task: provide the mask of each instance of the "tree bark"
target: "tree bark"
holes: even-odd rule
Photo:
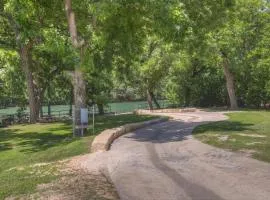
[[[226,85],[229,98],[230,102],[230,109],[234,110],[238,109],[238,105],[236,96],[235,92],[234,77],[232,73],[230,71],[229,66],[229,62],[227,58],[225,56],[223,59],[223,67],[224,73],[226,80]]]
[[[150,90],[150,94],[154,103],[155,104],[157,109],[160,109],[160,106],[153,92],[151,91]]]
[[[152,102],[153,100],[150,92],[148,88],[147,90],[147,99],[148,105],[150,110],[153,110],[153,103]]]
[[[97,104],[99,113],[100,115],[104,115],[105,111],[104,113],[104,105],[102,104]]]
[[[28,99],[30,112],[29,121],[31,123],[36,123],[38,119],[39,115],[39,108],[37,108],[37,98],[35,89],[36,89],[33,76],[31,69],[32,65],[32,59],[30,51],[34,43],[34,41],[29,38],[28,37],[29,41],[27,44],[22,43],[21,37],[22,39],[21,28],[18,22],[13,18],[11,14],[3,12],[0,13],[0,14],[6,18],[9,22],[11,26],[14,31],[16,40],[16,44],[18,48],[17,50],[20,57],[21,65],[21,67],[24,73],[26,79],[27,87]]]
[[[81,68],[80,64],[79,66],[75,67],[74,78],[73,86],[74,86],[74,101],[75,106],[74,115],[74,124],[75,128],[73,128],[74,132],[73,134],[76,135],[80,135],[81,129],[82,131],[81,122],[81,117],[80,119],[81,112],[81,108],[86,108],[86,90],[85,83],[82,71],[81,72]],[[68,23],[69,31],[72,42],[73,47],[80,50],[80,60],[81,64],[83,62],[85,42],[84,40],[79,41],[78,36],[76,25],[75,16],[75,14],[72,9],[72,1],[70,0],[65,0],[65,9]]]
[[[52,80],[49,80],[47,84],[47,93],[48,97],[47,108],[47,115],[50,116],[51,116],[51,92],[50,81]]]
[[[81,109],[87,107],[86,104],[86,92],[85,83],[82,71],[78,67],[75,69],[74,78],[74,102],[75,106],[74,115],[74,120],[75,130],[74,134],[76,135],[80,135],[81,129],[80,127],[81,123]]]
[[[185,105],[186,107],[190,106],[190,94],[191,92],[189,87],[186,87],[185,94]]]
[[[70,0],[65,0],[65,7],[67,18],[68,23],[69,31],[71,37],[72,43],[75,48],[82,48],[80,47],[84,46],[85,42],[84,40],[79,41],[77,31],[75,16],[75,14],[72,9],[72,1]]]
[[[45,90],[43,89],[39,90],[37,90],[38,94],[36,96],[37,100],[36,101],[36,105],[39,112],[38,115],[39,113],[39,117],[43,117],[43,109],[42,107],[44,106],[42,106],[44,98],[44,94]]]
[[[39,110],[37,109],[37,105],[35,91],[35,86],[33,81],[33,77],[32,73],[30,69],[31,65],[31,59],[29,59],[30,54],[29,51],[30,51],[27,45],[25,45],[20,48],[19,53],[21,61],[21,66],[25,75],[27,83],[27,90],[29,101],[30,117],[29,121],[31,122],[29,123],[36,123],[38,118]]]

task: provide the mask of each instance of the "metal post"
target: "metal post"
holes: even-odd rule
[[[95,130],[94,124],[95,122],[95,106],[93,103],[92,112],[92,116],[93,114],[92,119],[92,130],[94,136]]]
[[[83,138],[84,134],[84,128],[82,126],[81,131],[81,135]]]
[[[75,118],[75,107],[76,106],[72,105],[73,109],[72,108],[73,115],[72,113],[73,125],[73,137],[77,136],[76,135],[76,129],[75,125],[76,127]]]

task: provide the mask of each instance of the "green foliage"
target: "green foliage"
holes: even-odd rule
[[[258,54],[254,52],[263,51],[263,46],[268,44],[263,39],[268,32],[266,30],[268,26],[270,17],[269,12],[262,11],[262,8],[270,4],[260,0],[254,0],[244,1],[240,0],[236,2],[235,8],[231,10],[226,23],[222,27],[218,28],[218,32],[213,32],[209,34],[209,43],[218,65],[221,65],[222,60],[220,56],[223,52],[229,58],[232,72],[233,72],[236,83],[237,95],[239,100],[242,105],[253,106],[260,106],[261,103],[269,101],[269,96],[267,96],[266,87],[267,81],[269,78],[269,65],[261,65],[260,57],[263,56],[262,52]]]
[[[15,101],[18,106],[23,105],[26,103],[26,94],[24,81],[25,81],[24,77],[20,68],[17,54],[13,51],[9,51],[1,50],[0,48],[0,63],[1,67],[0,72],[0,77],[1,83],[0,90],[2,90],[0,96],[0,101],[1,106],[5,106],[14,105]]]
[[[136,85],[142,92],[145,96],[147,90],[155,93],[159,93],[161,83],[167,75],[171,66],[175,56],[170,44],[168,44],[161,40],[155,37],[147,37],[145,43],[143,47],[144,52],[138,56],[138,60],[133,63],[132,67],[132,71],[129,75],[130,79],[128,84]]]
[[[31,62],[28,75],[33,76],[33,81],[35,98],[46,104],[71,104],[73,98],[72,71],[77,67],[81,68],[86,79],[87,101],[89,105],[93,103],[104,104],[114,100],[128,100],[145,99],[146,91],[150,91],[160,99],[168,98],[170,102],[185,106],[221,106],[228,105],[228,98],[222,65],[224,60],[224,55],[228,59],[229,69],[233,75],[238,102],[242,106],[256,106],[267,105],[270,101],[270,1],[258,0],[154,0],[116,0],[112,1],[104,0],[100,1],[90,0],[72,0],[72,6],[75,13],[79,40],[85,40],[84,48],[78,49],[73,48],[68,31],[63,1],[47,0],[1,0],[0,5],[0,101],[3,106],[11,105],[24,106],[28,104],[27,85],[29,78],[24,71],[20,51],[22,47],[29,47],[28,57]],[[51,161],[86,152],[86,143],[85,139],[71,140],[65,140],[71,131],[70,124],[53,124],[43,130],[39,125],[24,126],[29,129],[40,130],[37,134],[28,131],[19,126],[19,131],[4,129],[1,137],[13,137],[11,143],[1,140],[1,147],[9,157],[0,156],[5,166],[13,167],[12,157],[20,165],[43,161]],[[248,127],[242,127],[242,122],[238,119],[230,124],[219,123],[217,129],[222,128],[239,131]],[[112,127],[124,120],[112,121],[106,118],[100,122],[100,131],[105,127]],[[23,145],[17,140],[18,136],[30,140]],[[259,153],[263,160],[268,160],[267,154]],[[245,147],[244,143],[238,142],[238,146]],[[12,148],[18,146],[19,152]],[[27,151],[29,155],[25,156],[23,152]],[[214,144],[221,145],[216,140]]]
[[[70,103],[72,96],[72,85],[70,73],[79,64],[86,76],[88,103],[97,102],[104,104],[113,100],[132,100],[145,98],[146,90],[150,90],[160,98],[168,98],[171,102],[188,106],[218,106],[228,104],[225,81],[222,69],[223,53],[228,57],[231,72],[234,76],[237,97],[241,106],[259,106],[270,101],[269,40],[270,27],[269,2],[261,0],[231,0],[201,1],[195,0],[149,1],[86,1],[72,0],[72,6],[75,13],[79,39],[84,39],[86,45],[82,52],[72,47],[67,29],[67,24],[62,1],[26,0],[3,0],[0,5],[0,43],[1,71],[0,75],[1,87],[1,101],[6,103],[6,99],[12,99],[20,104],[27,104],[27,100],[25,79],[20,68],[21,63],[18,54],[18,38],[22,44],[34,43],[31,49],[31,55],[33,62],[31,70],[38,96],[45,104],[48,102],[65,104]]]
[[[16,114],[18,119],[20,120],[18,121],[20,121],[25,113],[26,108],[24,107],[19,107],[17,110]]]
[[[236,84],[236,91],[239,102],[241,106],[254,106],[258,107],[262,104],[266,104],[270,101],[268,85],[269,83],[269,45],[269,24],[270,16],[267,7],[269,10],[269,3],[261,0],[249,0],[247,1],[237,0],[233,8],[227,11],[220,25],[211,30],[204,29],[199,34],[193,31],[190,35],[186,36],[182,47],[182,51],[179,55],[178,67],[175,66],[168,77],[167,88],[167,97],[173,101],[184,105],[207,106],[218,106],[228,104],[225,85],[224,76],[222,71],[223,55],[228,58],[231,72],[233,73]]]
[[[225,104],[224,100],[226,96],[224,80],[223,79],[223,72],[219,69],[210,65],[209,63],[204,61],[201,55],[194,54],[191,58],[190,55],[184,52],[179,54],[179,58],[175,61],[174,66],[171,70],[166,83],[166,95],[168,99],[174,103],[179,104],[183,106],[220,106]]]

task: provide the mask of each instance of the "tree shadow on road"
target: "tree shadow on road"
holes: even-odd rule
[[[141,129],[138,130],[127,135],[123,137],[132,139],[141,142],[161,143],[174,142],[180,141],[188,139],[192,133],[193,127],[200,123],[193,122],[187,123],[180,121],[170,120],[170,121],[159,124],[154,125]]]
[[[132,139],[141,142],[162,143],[175,142],[185,140],[191,137],[192,133],[197,134],[203,133],[210,130],[215,132],[220,131],[220,132],[229,131],[237,131],[252,130],[248,127],[253,126],[253,124],[248,124],[237,122],[222,121],[218,122],[186,122],[174,120],[170,120],[170,121],[140,129],[127,135],[123,137]]]

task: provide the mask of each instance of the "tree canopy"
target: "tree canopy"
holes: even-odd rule
[[[267,106],[270,101],[270,14],[269,1],[261,0],[173,0],[169,1],[161,0],[117,0],[113,1],[75,0],[56,1],[50,0],[1,0],[0,7],[0,99],[1,106],[30,106],[30,121],[34,123],[42,116],[41,106],[55,104],[75,104],[76,110],[96,103],[103,114],[103,106],[112,101],[135,100],[147,100],[150,108],[159,107],[158,99],[165,99],[180,106],[228,106],[235,110],[240,106],[256,107]]]

